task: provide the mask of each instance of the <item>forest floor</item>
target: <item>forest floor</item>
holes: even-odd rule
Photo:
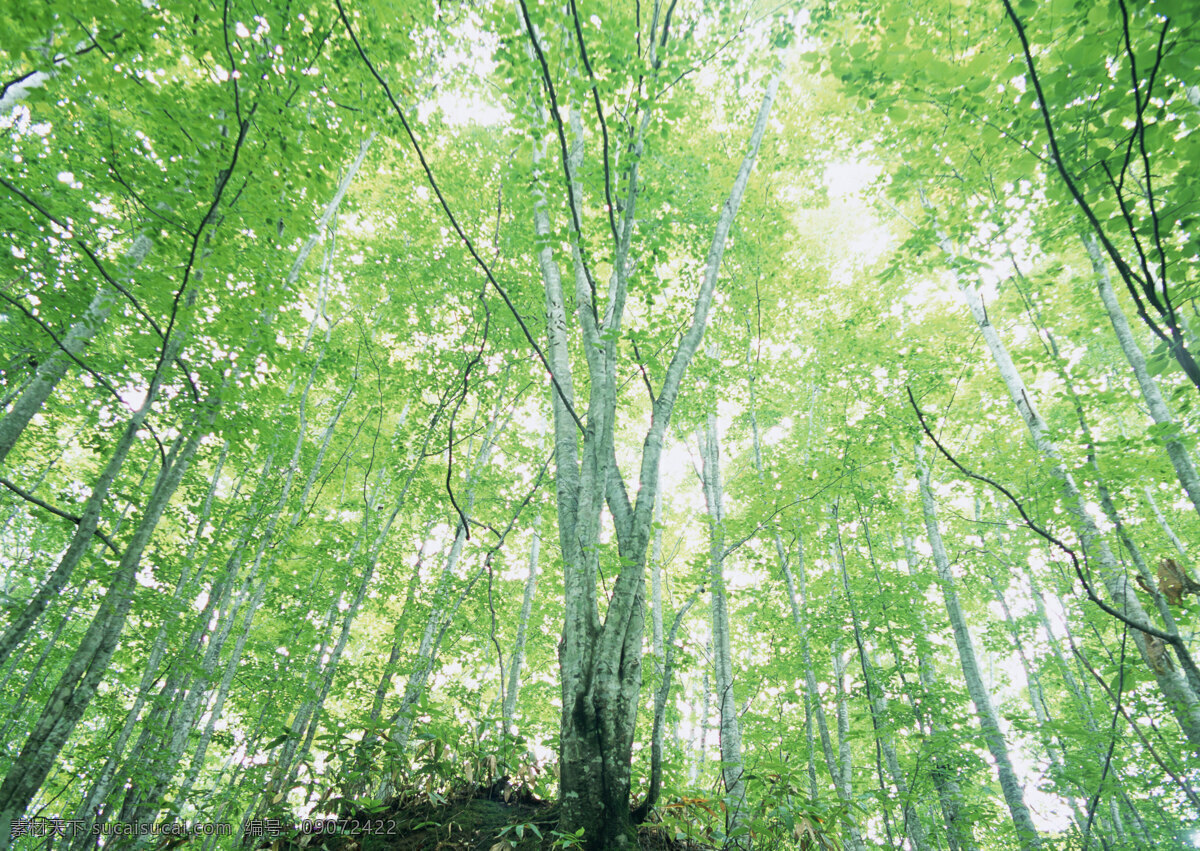
[[[361,814],[347,821],[347,825],[362,824],[362,830],[351,826],[334,833],[312,833],[282,837],[261,847],[277,851],[451,851],[539,851],[574,847],[556,843],[555,831],[558,821],[557,803],[540,799],[527,790],[510,785],[506,776],[490,784],[471,784],[436,800],[422,794],[403,794],[388,801],[385,808]],[[680,841],[669,837],[660,825],[644,824],[639,829],[639,844],[642,851],[706,851],[711,847],[691,840]]]

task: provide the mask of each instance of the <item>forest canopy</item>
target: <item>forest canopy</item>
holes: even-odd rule
[[[61,848],[588,849],[1155,849],[1200,847],[1199,482],[1196,465],[1200,383],[1200,20],[1188,0],[846,0],[561,0],[43,0],[0,8],[0,850]]]

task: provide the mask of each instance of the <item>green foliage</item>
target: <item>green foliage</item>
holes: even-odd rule
[[[104,2],[11,5],[0,13],[4,156],[0,169],[0,399],[9,413],[76,325],[88,337],[0,465],[0,629],[15,621],[59,564],[125,427],[157,374],[161,390],[99,509],[99,537],[0,670],[0,778],[24,775],[29,740],[108,598],[125,594],[131,612],[80,722],[66,732],[29,810],[115,821],[285,819],[385,805],[380,792],[421,801],[408,830],[444,825],[463,791],[498,785],[500,802],[556,796],[563,585],[546,371],[525,336],[547,345],[539,253],[549,248],[570,279],[575,238],[592,267],[601,312],[613,293],[608,192],[623,206],[634,166],[639,180],[626,322],[610,334],[621,363],[614,458],[627,477],[683,327],[764,75],[782,65],[786,84],[725,252],[713,315],[667,434],[660,570],[664,627],[707,576],[706,523],[694,475],[696,431],[714,409],[721,425],[735,686],[748,782],[745,829],[760,847],[844,848],[858,829],[868,845],[896,844],[911,802],[936,848],[947,838],[937,783],[957,779],[960,821],[984,848],[1018,848],[958,662],[914,484],[912,392],[936,435],[965,467],[1012,490],[1032,520],[1084,553],[1053,467],[1033,446],[953,285],[956,274],[976,285],[1091,512],[1130,574],[1195,550],[1200,523],[1165,450],[1196,452],[1196,390],[1177,353],[1195,347],[1198,62],[1189,3],[1016,3],[1043,94],[1039,96],[1004,8],[965,3],[673,4],[669,36],[651,61],[650,5],[578,3],[592,77],[561,8],[530,4],[571,142],[584,145],[575,180],[583,229],[576,237],[541,65],[509,4],[342,3],[360,44],[400,106],[389,102],[335,9],[323,4]],[[1195,819],[1196,758],[1132,640],[996,490],[962,475],[924,441],[958,595],[1046,843],[1074,847],[1099,791],[1093,832],[1125,847],[1181,847]],[[675,638],[675,688],[667,701],[663,794],[646,830],[665,842],[723,842],[729,799],[719,787],[707,596],[701,594]],[[1089,231],[1112,243],[1105,253],[1170,295],[1174,319],[1113,271],[1119,297],[1175,421],[1155,424],[1096,293],[1095,272],[1077,237]],[[219,401],[215,418],[124,593],[112,584],[173,442]],[[663,678],[647,576],[643,672],[633,796],[645,794],[654,690]],[[495,847],[587,847],[588,838],[525,812],[512,822],[491,811]],[[451,226],[400,122],[408,121],[445,200],[509,301],[490,285]],[[622,559],[605,528],[595,591],[603,615]],[[849,754],[849,795],[837,792],[815,717],[822,706],[836,763]],[[521,626],[525,640],[515,717],[501,708]],[[1165,609],[1190,647],[1199,617],[1192,597]],[[541,575],[525,621],[522,608],[535,532]],[[366,140],[371,144],[336,211],[328,206]],[[880,753],[889,742],[909,790],[902,796]],[[490,458],[472,472],[487,427],[502,422]],[[472,534],[454,563],[448,557],[464,514]],[[577,374],[573,397],[584,420],[592,387]],[[548,237],[533,234],[539,198],[552,218]],[[182,335],[178,361],[162,360],[167,334]],[[1140,602],[1165,629],[1153,596]],[[1084,574],[1101,587],[1092,554]]]

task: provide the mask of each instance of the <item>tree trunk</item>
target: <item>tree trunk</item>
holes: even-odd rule
[[[18,438],[33,417],[42,407],[75,360],[107,321],[117,291],[102,283],[82,317],[70,326],[67,332],[58,342],[57,348],[39,364],[32,380],[0,421],[0,465],[4,461]],[[124,260],[125,266],[131,271],[138,267],[152,248],[152,241],[140,234],[126,253]]]
[[[562,710],[560,730],[561,829],[571,834],[582,827],[590,849],[625,849],[637,844],[630,809],[631,759],[641,681],[644,578],[664,437],[685,372],[702,339],[721,264],[725,242],[757,156],[779,81],[772,77],[759,110],[746,155],[716,224],[692,318],[670,362],[659,394],[654,401],[650,427],[643,444],[636,503],[631,503],[615,459],[614,434],[617,393],[617,346],[626,298],[640,139],[635,142],[621,232],[615,251],[607,308],[602,320],[592,299],[586,264],[577,240],[573,240],[576,314],[587,361],[589,394],[586,425],[575,412],[562,281],[553,254],[548,215],[541,195],[535,201],[535,230],[545,241],[539,253],[547,301],[548,363],[552,374],[558,519],[564,574],[565,618],[559,655],[562,674]],[[602,510],[606,501],[613,517],[620,566],[603,621],[600,616],[597,588]],[[583,150],[577,129],[575,145],[566,165],[568,187],[578,205],[576,178]],[[578,444],[577,427],[583,430],[582,448]],[[571,214],[578,222],[579,206]]]
[[[130,417],[104,469],[96,481],[81,513],[79,524],[66,551],[46,580],[0,638],[0,666],[4,663],[39,618],[51,600],[61,591],[90,548],[99,525],[100,516],[110,491],[124,465],[140,431],[158,396],[167,367],[175,358],[182,343],[182,329],[177,329],[165,343],[163,353],[151,378],[143,402]]]
[[[730,641],[730,628],[723,570],[725,554],[723,492],[720,471],[720,455],[716,416],[711,410],[707,415],[706,428],[699,434],[702,450],[702,482],[708,514],[709,538],[709,556],[714,674],[720,722],[719,737],[725,798],[725,823],[726,847],[749,848],[751,844],[746,826],[744,769],[741,751],[741,733],[733,687],[733,675]]]
[[[1023,381],[989,318],[978,293],[969,282],[958,276],[958,286],[989,349],[1017,410],[1029,430],[1037,450],[1051,462],[1054,475],[1060,482],[1064,506],[1073,522],[1084,549],[1099,566],[1099,572],[1115,606],[1133,622],[1149,626],[1149,621],[1139,599],[1095,523],[1084,507],[1084,498],[1056,446],[1049,436],[1047,426],[1033,405]],[[1135,628],[1132,635],[1147,666],[1152,670],[1167,703],[1193,747],[1200,751],[1200,701],[1177,669],[1153,663],[1147,648],[1147,633]],[[942,238],[942,249],[953,259],[953,254],[948,239]]]
[[[849,719],[845,681],[846,675],[844,655],[840,645],[840,639],[835,639],[831,650],[831,654],[835,691],[835,719],[838,738],[838,749],[833,771],[833,777],[838,796],[845,806],[853,800],[853,768],[851,743],[849,739]],[[865,851],[866,846],[854,816],[849,816],[847,821],[850,837],[850,846],[857,851]]]
[[[1014,772],[999,722],[980,673],[970,634],[960,606],[948,557],[941,538],[929,473],[919,439],[915,445],[922,505],[926,529],[967,687],[989,751],[994,759],[998,777],[1021,847],[1027,849],[1041,849],[1041,842],[1024,798],[1023,789]]]
[[[1096,276],[1097,289],[1122,350],[1136,377],[1151,417],[1156,425],[1164,429],[1162,439],[1164,449],[1172,464],[1180,484],[1195,510],[1200,514],[1200,479],[1189,452],[1182,440],[1174,419],[1154,379],[1149,373],[1145,357],[1134,336],[1114,291],[1108,270],[1094,236],[1090,234],[1083,239]]]
[[[214,403],[202,421],[180,435],[158,476],[139,523],[122,557],[113,580],[80,645],[55,686],[43,711],[0,788],[0,851],[11,844],[11,821],[22,813],[45,780],[65,743],[90,703],[118,644],[131,607],[136,586],[135,576],[146,546],[216,412]]]
[[[835,534],[833,551],[834,563],[839,566],[844,594],[850,611],[857,653],[864,679],[874,732],[890,776],[903,808],[905,834],[909,839],[915,851],[925,851],[929,847],[927,838],[917,810],[912,799],[908,784],[895,749],[887,715],[887,698],[876,676],[865,645],[864,631],[851,588],[842,543],[836,503],[831,516]]]
[[[533,524],[528,561],[528,572],[524,590],[521,612],[509,665],[508,676],[502,708],[502,716],[505,733],[513,733],[513,725],[520,685],[520,677],[523,664],[527,632],[537,588],[539,573],[540,532],[541,516],[540,511]]]
[[[1188,555],[1186,548],[1173,529],[1161,510],[1154,496],[1153,491],[1149,485],[1143,485],[1143,492],[1157,522],[1172,545],[1182,558],[1187,559]]]
[[[78,809],[76,817],[81,823],[72,843],[73,849],[87,848],[92,842],[90,835],[91,826],[95,822],[97,810],[110,793],[117,769],[142,711],[153,690],[154,684],[160,675],[159,669],[166,652],[172,624],[168,618],[160,626],[149,654],[133,705],[126,715],[126,719],[110,750],[110,754],[87,795]],[[193,589],[198,578],[204,575],[204,568],[191,572],[197,550],[207,527],[213,501],[230,447],[230,441],[226,439],[214,470],[193,539],[182,562],[181,571],[173,596],[173,605],[180,606],[186,590]]]

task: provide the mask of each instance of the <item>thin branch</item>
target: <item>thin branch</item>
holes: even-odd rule
[[[1173,780],[1196,809],[1200,812],[1200,798],[1191,789],[1190,785],[1182,780],[1175,772],[1170,769],[1148,738],[1141,730],[1136,721],[1120,703],[1116,702],[1121,715],[1126,721],[1155,761],[1164,772]],[[1093,676],[1110,698],[1114,697],[1111,687],[1086,658],[1075,644],[1073,640],[1068,637],[1073,654],[1077,657],[1086,670]]]
[[[57,508],[45,502],[6,479],[0,477],[0,484],[24,500],[57,516],[78,525],[83,522],[82,518]],[[93,534],[97,537],[117,555],[121,556],[122,552],[107,534],[97,529]]]
[[[454,423],[459,410],[466,399],[470,388],[469,381],[472,370],[481,362],[487,344],[490,327],[490,313],[486,301],[486,283],[479,296],[484,312],[484,325],[478,349],[463,371],[461,395],[450,413],[448,429],[448,458],[445,482],[445,486],[451,503],[459,517],[466,539],[470,541],[470,521],[456,500],[452,484],[452,475],[454,459]]]
[[[85,255],[104,280],[129,301],[137,312],[164,341],[164,352],[166,345],[166,335],[163,330],[129,290],[113,277],[93,249],[85,243],[81,237],[75,235],[75,229],[54,215],[30,196],[1,176],[0,185],[62,230],[64,238],[71,240]],[[194,401],[199,402],[201,394],[191,378],[190,371],[178,355],[174,361],[180,367],[192,393]]]
[[[1096,812],[1111,765],[1116,743],[1116,733],[1117,721],[1124,709],[1122,702],[1125,680],[1124,676],[1128,634],[1126,627],[1122,632],[1120,654],[1117,666],[1119,673],[1117,690],[1115,696],[1109,691],[1114,703],[1114,711],[1110,724],[1109,741],[1101,774],[1094,794],[1088,804],[1087,821],[1083,831],[1084,837],[1084,851],[1090,846],[1091,832]]]
[[[132,411],[132,406],[124,399],[113,385],[102,375],[84,363],[78,356],[67,349],[58,336],[42,319],[34,314],[19,301],[6,293],[0,292],[0,297],[14,306],[19,310],[29,319],[39,325],[44,332],[50,337],[54,344],[80,368],[93,378],[99,385],[105,389],[123,406]],[[167,454],[165,448],[151,425],[144,423],[144,425],[158,445],[164,465]]]
[[[1163,298],[1171,319],[1174,324],[1174,309],[1169,300],[1167,292],[1166,257],[1162,242],[1159,218],[1153,191],[1152,176],[1148,152],[1146,148],[1146,128],[1144,113],[1149,104],[1154,82],[1163,59],[1165,38],[1170,25],[1170,19],[1165,19],[1158,40],[1155,61],[1148,79],[1143,97],[1138,79],[1136,59],[1131,40],[1128,11],[1125,0],[1117,0],[1122,16],[1123,38],[1128,56],[1135,104],[1135,123],[1134,134],[1137,138],[1146,182],[1145,187],[1154,237],[1160,260],[1160,279],[1163,289]]]
[[[633,350],[641,376],[648,392],[649,397],[652,407],[656,402],[656,398],[651,381],[636,342],[631,340]]]
[[[1142,281],[1124,260],[1105,232],[1093,209],[1066,168],[1054,129],[1048,101],[1038,75],[1025,29],[1009,0],[1003,0],[1007,15],[1013,24],[1022,47],[1023,55],[1038,102],[1038,106],[1047,132],[1054,163],[1068,190],[1082,211],[1129,288],[1138,308],[1138,313],[1156,335],[1169,342],[1168,337],[1148,315],[1142,302],[1142,294],[1162,313],[1162,309],[1149,283]],[[1138,292],[1134,282],[1141,286],[1143,293]]]
[[[591,89],[596,113],[601,127],[603,166],[608,217],[614,242],[614,251],[620,244],[614,211],[614,204],[611,192],[612,179],[610,168],[609,141],[608,131],[599,94],[599,84],[588,57],[577,6],[575,0],[570,0],[570,7],[582,61],[591,83]]]
[[[598,290],[587,262],[581,217],[581,200],[576,197],[574,189],[574,176],[571,172],[570,160],[563,121],[547,60],[536,35],[525,0],[518,0],[530,40],[541,68],[541,78],[547,94],[559,144],[574,235],[574,243],[579,252],[579,260],[591,292],[591,311],[596,324],[599,325],[599,317],[596,304]]]
[[[371,74],[380,85],[398,117],[419,160],[428,181],[453,228],[491,285],[500,295],[545,369],[559,398],[582,433],[584,425],[565,394],[544,353],[534,338],[510,297],[494,276],[490,268],[477,251],[472,241],[459,224],[437,182],[414,132],[409,123],[402,108],[395,98],[388,84],[370,60],[351,25],[341,0],[335,0],[342,21],[358,53]]]
[[[1164,641],[1179,649],[1186,650],[1186,646],[1180,637],[1163,631],[1151,625],[1137,622],[1103,601],[1097,594],[1083,572],[1082,565],[1075,552],[1058,538],[1034,521],[1027,513],[1022,503],[1005,487],[992,479],[968,470],[951,454],[931,431],[910,387],[906,387],[910,403],[916,414],[922,429],[940,452],[957,469],[968,478],[985,483],[1002,493],[1014,506],[1027,527],[1068,556],[1088,598],[1102,610],[1125,624]]]

